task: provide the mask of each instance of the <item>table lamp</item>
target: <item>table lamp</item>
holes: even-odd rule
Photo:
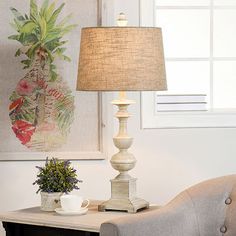
[[[153,27],[91,27],[82,29],[79,63],[77,86],[77,90],[84,91],[119,91],[119,99],[111,102],[118,107],[118,112],[115,114],[119,121],[119,133],[113,138],[114,144],[119,150],[111,159],[111,166],[120,173],[111,181],[111,199],[99,205],[98,210],[103,211],[109,210],[124,211],[134,213],[141,209],[148,208],[150,204],[146,201],[136,197],[136,178],[131,177],[127,172],[134,168],[136,161],[135,157],[127,150],[131,145],[133,140],[127,133],[127,120],[130,116],[126,107],[135,102],[126,98],[126,91],[155,91],[166,90],[165,68],[161,29]]]

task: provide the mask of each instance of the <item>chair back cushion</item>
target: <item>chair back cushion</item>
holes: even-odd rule
[[[236,175],[230,175],[209,180],[196,185],[186,190],[185,190],[190,197],[193,203],[194,207],[195,215],[196,215],[199,229],[199,236],[215,236],[219,235],[226,234],[230,236],[236,236]]]

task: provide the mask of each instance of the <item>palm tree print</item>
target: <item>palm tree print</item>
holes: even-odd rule
[[[21,142],[24,145],[30,149],[38,151],[52,151],[57,149],[65,143],[74,117],[74,97],[71,90],[63,79],[57,72],[57,68],[54,62],[58,58],[70,62],[70,58],[65,55],[66,48],[63,46],[68,42],[63,40],[63,36],[68,33],[76,27],[76,25],[69,25],[68,20],[72,17],[70,15],[59,21],[58,17],[63,9],[65,2],[56,9],[56,3],[45,0],[40,8],[34,0],[30,0],[30,13],[24,15],[14,8],[10,9],[14,16],[11,26],[15,29],[16,34],[9,36],[9,39],[18,41],[22,46],[16,51],[15,56],[22,58],[21,62],[26,73],[24,77],[20,79],[10,97],[9,114],[12,125],[12,129],[16,136]]]

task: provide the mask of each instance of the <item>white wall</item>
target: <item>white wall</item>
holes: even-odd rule
[[[236,129],[178,129],[140,130],[140,97],[139,93],[130,93],[129,97],[136,100],[138,102],[130,108],[130,112],[135,115],[129,119],[129,132],[135,139],[131,150],[135,155],[138,162],[136,168],[130,173],[138,178],[138,195],[149,201],[160,204],[164,204],[185,188],[198,182],[213,177],[235,173],[236,171]],[[40,196],[35,194],[36,187],[31,185],[36,175],[35,165],[39,165],[43,162],[0,162],[0,212],[5,211],[34,206],[40,204]],[[94,199],[105,199],[109,198],[110,192],[110,185],[109,180],[115,176],[116,172],[111,168],[108,160],[104,161],[80,161],[74,162],[75,167],[79,169],[79,176],[83,181],[80,192],[84,197]],[[132,24],[137,24],[138,20],[138,2],[135,0],[115,0],[114,5],[115,15],[122,11],[128,15],[129,19]],[[113,147],[110,139],[109,150],[109,157],[112,153]],[[113,125],[111,113],[108,117]],[[108,101],[104,106],[111,106]],[[110,133],[114,133],[111,127]],[[113,129],[116,130],[117,124]]]

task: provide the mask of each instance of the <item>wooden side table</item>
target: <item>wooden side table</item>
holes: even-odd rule
[[[128,213],[120,212],[98,212],[97,208],[98,204],[94,203],[96,204],[90,205],[88,213],[86,215],[76,216],[61,216],[54,212],[45,212],[41,211],[39,207],[24,209],[0,214],[0,218],[6,231],[6,236],[70,236],[99,236],[100,227],[102,223],[116,218],[128,216]],[[141,214],[145,212],[150,211],[157,209],[157,207],[151,207],[136,214]]]

